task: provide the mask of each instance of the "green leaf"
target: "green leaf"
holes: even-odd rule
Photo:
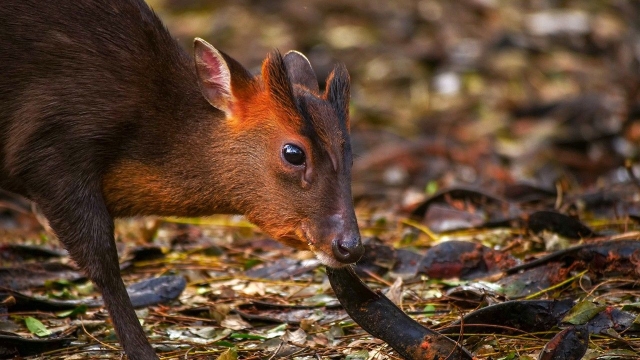
[[[25,319],[25,323],[29,331],[39,337],[45,337],[51,335],[51,331],[48,330],[43,323],[42,323],[38,320],[32,317],[26,317]]]
[[[430,304],[429,304],[424,307],[423,311],[425,314],[425,316],[431,316],[435,313],[436,309],[434,305]]]
[[[284,331],[287,329],[288,325],[285,323],[283,324],[277,325],[277,326],[267,331],[268,333],[275,332],[279,332]]]
[[[66,288],[61,289],[63,290],[57,291],[52,291],[48,292],[48,296],[49,298],[65,300],[73,299],[76,297]]]
[[[75,289],[79,295],[83,295],[88,296],[93,294],[97,291],[96,290],[91,282],[86,282],[86,283],[78,285],[76,285]]]
[[[585,324],[594,317],[607,307],[604,305],[597,305],[592,302],[588,300],[584,300],[573,307],[565,316],[562,320],[562,322],[569,323],[575,325],[581,325]]]
[[[88,308],[86,305],[82,304],[70,310],[67,310],[56,313],[56,316],[61,318],[70,317],[74,317],[81,314],[85,314]]]
[[[639,312],[640,310],[640,303],[636,302],[634,303],[632,303],[624,305],[621,310],[626,311]]]
[[[364,350],[361,350],[347,355],[344,360],[365,360],[369,358],[369,354],[368,351]]]
[[[236,360],[238,359],[236,347],[231,347],[220,355],[221,356],[217,357],[217,360]]]
[[[498,360],[512,360],[516,359],[516,355],[515,352],[510,352],[508,355],[497,359]]]
[[[204,295],[210,292],[211,292],[211,288],[207,286],[198,286],[196,289],[196,294],[200,295]]]
[[[630,329],[635,331],[640,329],[640,315],[639,315],[633,320],[632,325]]]
[[[239,339],[258,340],[266,340],[267,338],[263,336],[257,335],[248,334],[240,333],[235,333],[230,335],[230,338],[235,339]]]
[[[244,270],[248,270],[252,268],[257,265],[261,264],[262,262],[261,260],[255,259],[249,259],[245,261],[243,265]]]
[[[431,195],[435,194],[438,190],[438,185],[437,181],[433,181],[435,180],[428,182],[425,187],[425,192],[427,195]]]
[[[328,333],[332,338],[333,339],[340,337],[345,336],[345,333],[342,327],[337,324],[335,324],[331,326]]]
[[[324,306],[336,303],[337,301],[338,300],[334,297],[326,294],[317,294],[302,300],[302,305],[315,306]]]
[[[45,283],[45,287],[48,289],[63,289],[68,288],[72,286],[72,282],[68,280],[64,279],[57,279],[55,280],[46,280]]]

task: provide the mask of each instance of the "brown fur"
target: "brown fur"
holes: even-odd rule
[[[101,290],[125,351],[130,359],[153,359],[157,358],[138,322],[119,274],[118,260],[113,234],[113,217],[145,215],[201,216],[217,213],[242,213],[273,237],[296,248],[312,250],[326,265],[335,266],[356,261],[363,252],[351,200],[350,179],[351,154],[348,130],[349,77],[344,67],[338,66],[327,81],[327,92],[321,96],[312,81],[316,77],[303,55],[272,53],[264,62],[262,76],[252,77],[237,61],[221,53],[231,74],[229,98],[211,99],[217,92],[201,88],[204,83],[191,56],[177,45],[156,16],[142,0],[61,0],[57,1],[7,0],[0,9],[0,188],[23,195],[36,202],[73,258]],[[284,143],[302,147],[307,157],[304,166],[292,166],[281,157]]]

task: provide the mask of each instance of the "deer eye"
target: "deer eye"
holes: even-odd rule
[[[305,164],[306,158],[304,151],[299,147],[295,145],[291,144],[285,144],[282,149],[282,155],[285,160],[292,165],[296,166],[300,166]]]

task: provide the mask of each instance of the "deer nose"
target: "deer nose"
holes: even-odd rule
[[[364,253],[364,248],[361,242],[359,233],[358,235],[343,236],[335,238],[332,243],[332,249],[335,259],[342,263],[347,264],[353,263],[357,261],[361,258]]]

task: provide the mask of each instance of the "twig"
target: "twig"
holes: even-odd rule
[[[640,189],[640,179],[637,177],[633,171],[632,161],[630,159],[626,159],[628,160],[625,160],[625,168],[630,178],[635,185]]]
[[[409,219],[401,219],[400,221],[401,223],[415,228],[419,230],[424,233],[432,239],[434,240],[438,240],[439,236],[433,232],[426,226],[424,225]]]
[[[82,318],[80,318],[80,324],[84,332],[87,336],[95,341],[101,345],[111,350],[117,350],[119,349],[115,347],[103,342],[99,340],[87,331],[82,320]]]
[[[537,292],[526,297],[523,299],[528,300],[533,299],[547,292],[554,290],[563,286],[581,277],[586,274],[588,270],[585,270],[580,273],[559,283]]]

